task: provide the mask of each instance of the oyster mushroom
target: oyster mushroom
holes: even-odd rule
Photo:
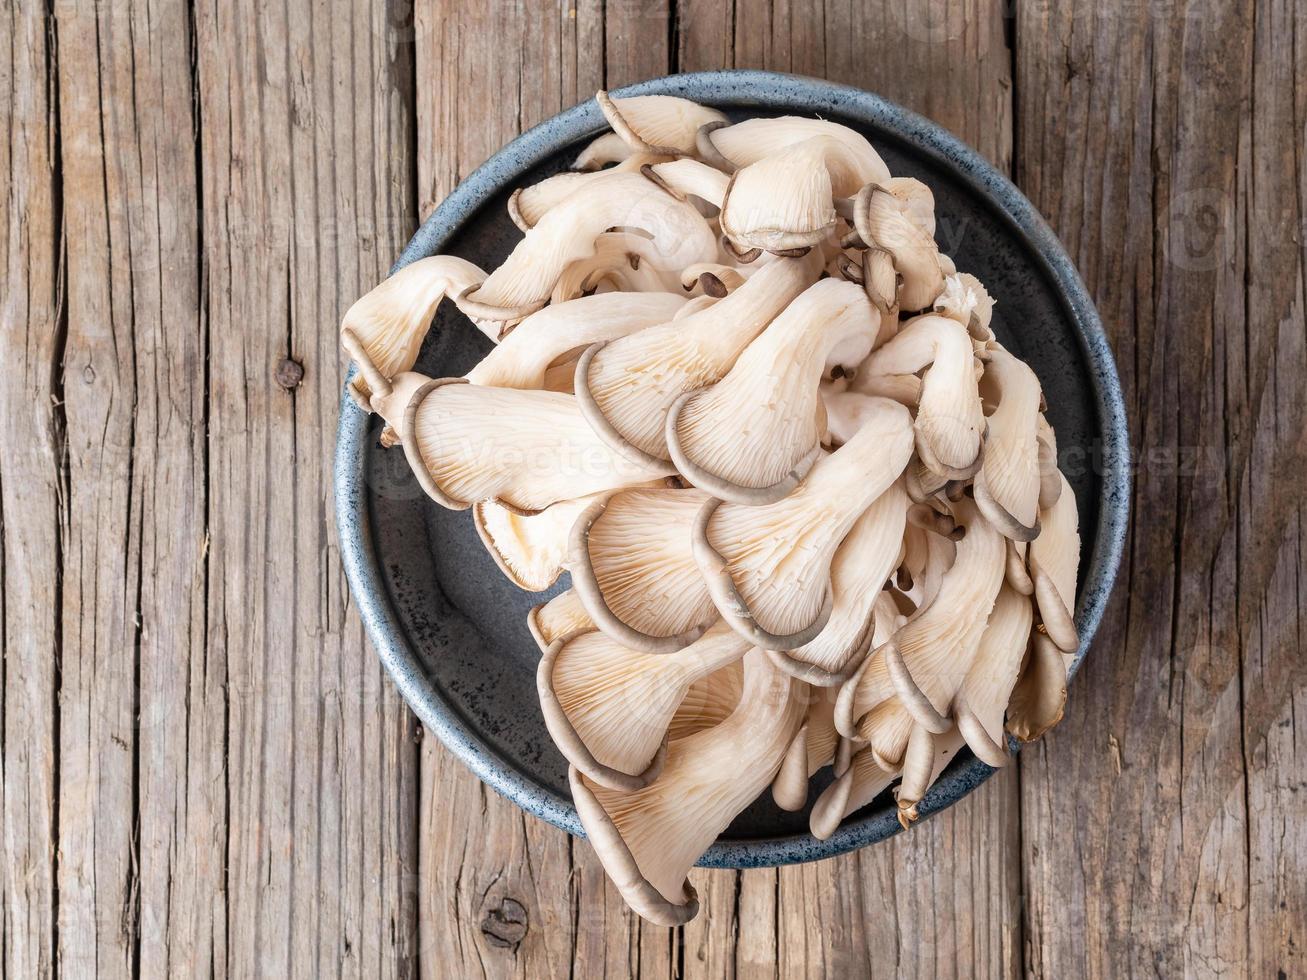
[[[977,757],[990,766],[998,768],[1006,764],[1009,758],[1004,730],[1005,711],[1023,661],[1032,624],[1031,600],[1005,585],[1000,589],[981,638],[974,660],[954,698],[952,710],[958,729]]]
[[[669,264],[676,265],[716,254],[716,240],[710,227],[693,206],[666,193],[639,173],[605,172],[588,179],[582,188],[550,208],[526,234],[501,265],[483,281],[455,297],[460,309],[487,329],[497,323],[500,334],[546,303],[567,264],[592,255],[596,238],[613,227],[636,227],[648,232]]]
[[[681,286],[677,266],[669,263],[697,257],[687,255],[663,256],[658,243],[638,229],[609,231],[596,237],[592,253],[567,265],[560,274],[550,297],[551,303],[559,303],[600,292],[680,292]]]
[[[1062,486],[1055,504],[1041,514],[1042,533],[1028,546],[1028,566],[1034,586],[1034,595],[1044,630],[1057,648],[1070,658],[1080,645],[1073,618],[1080,553],[1077,506],[1074,494],[1064,476],[1058,473]]]
[[[514,191],[508,202],[509,215],[518,228],[525,232],[534,227],[547,212],[587,185],[603,178],[605,174],[620,173],[639,173],[644,166],[665,160],[665,156],[641,153],[635,153],[619,162],[617,166],[603,172],[565,171]]]
[[[601,89],[595,96],[600,108],[612,129],[633,151],[667,155],[694,154],[698,130],[705,125],[725,123],[726,117],[721,112],[686,99],[660,95],[624,97],[613,97]]]
[[[636,151],[617,133],[609,131],[600,135],[590,142],[571,164],[574,171],[595,171],[615,163],[619,163],[631,156]]]
[[[879,602],[890,599],[881,590],[897,563],[904,532],[908,501],[901,480],[896,480],[857,520],[837,549],[831,564],[832,615],[825,628],[810,642],[789,652],[771,652],[773,662],[792,676],[818,687],[841,685],[858,665],[859,657],[867,652],[873,639],[873,607]]]
[[[457,295],[485,279],[487,274],[470,262],[453,256],[439,255],[417,260],[389,277],[355,302],[346,313],[341,322],[341,345],[360,370],[349,386],[350,395],[361,408],[371,412],[370,395],[389,391],[391,379],[412,369],[437,306],[447,296]],[[497,339],[495,330],[486,331],[492,340]]]
[[[568,553],[571,531],[578,517],[597,501],[608,499],[615,491],[607,490],[580,498],[558,501],[537,512],[525,513],[493,500],[476,501],[471,508],[475,527],[483,543],[499,567],[513,584],[527,591],[538,592],[548,588],[562,574]]]
[[[932,314],[914,318],[893,339],[871,354],[861,369],[876,374],[913,374],[926,367],[915,423],[917,452],[923,463],[934,472],[948,479],[968,479],[978,466],[985,422],[977,385],[972,344],[965,328],[952,318]]]
[[[883,768],[881,761],[871,749],[864,749],[854,754],[847,770],[827,788],[814,804],[810,817],[810,832],[819,840],[828,839],[838,828],[843,819],[871,802],[899,776],[899,767]],[[928,783],[933,784],[956,755],[964,742],[955,727],[947,733],[934,739],[935,759]],[[902,799],[906,802],[911,794],[904,794]]]
[[[625,648],[598,631],[555,642],[545,652],[538,666],[537,685],[545,723],[554,741],[569,762],[595,783],[613,790],[632,791],[656,780],[662,765],[669,724],[691,685],[743,657],[750,647],[728,628],[719,624],[694,643],[673,654],[661,656],[645,654]]]
[[[779,808],[792,812],[802,809],[806,802],[810,777],[828,764],[834,764],[837,776],[845,770],[849,762],[850,744],[838,734],[833,724],[834,699],[828,692],[814,691],[811,695],[805,718],[788,749],[772,785],[772,797]]]
[[[580,633],[594,632],[597,628],[574,589],[568,589],[546,602],[533,607],[527,614],[528,628],[542,655],[555,641],[564,640]]]
[[[728,623],[752,643],[767,650],[792,650],[813,641],[827,624],[833,608],[830,566],[837,548],[862,513],[895,482],[911,452],[910,418],[904,407],[886,400],[853,439],[830,455],[818,461],[798,488],[782,501],[762,506],[745,506],[712,499],[702,506],[694,526],[693,551],[713,603]]]
[[[509,388],[538,389],[544,387],[548,369],[560,359],[595,342],[614,339],[672,319],[685,302],[684,296],[663,292],[597,294],[548,306],[526,318],[465,377],[473,384]]]
[[[739,268],[717,263],[697,263],[684,269],[681,276],[682,287],[688,291],[698,286],[702,288],[703,294],[712,298],[720,299],[741,286],[747,277]]]
[[[745,656],[745,687],[736,711],[723,723],[669,744],[660,778],[650,785],[629,794],[599,786],[574,767],[568,771],[572,794],[585,833],[609,876],[629,906],[646,919],[659,925],[678,925],[690,920],[698,911],[697,895],[687,879],[688,870],[736,816],[770,784],[802,719],[805,710],[791,680],[773,669],[761,653],[755,650]]]
[[[612,451],[596,436],[585,421],[573,396],[554,392],[485,387],[466,383],[465,379],[431,379],[410,372],[397,378],[389,396],[373,396],[373,404],[398,436],[420,485],[433,500],[450,509],[464,509],[476,501],[492,499],[522,511],[540,510],[555,502],[643,483],[675,473],[670,465],[641,465]]]
[[[1040,476],[1037,439],[1037,419],[1041,394],[1038,379],[1027,365],[1000,347],[991,350],[984,378],[985,387],[996,394],[997,406],[988,419],[988,432],[984,443],[981,466],[974,478],[974,497],[982,513],[1004,536],[1021,541],[1030,541],[1040,533],[1039,506]]]
[[[811,248],[830,237],[835,228],[837,219],[833,188],[857,171],[857,159],[845,144],[829,137],[817,137],[790,146],[735,172],[725,193],[720,218],[722,232],[738,251],[756,248],[774,252]]]
[[[896,302],[904,310],[912,311],[930,308],[944,288],[944,277],[938,247],[931,235],[913,220],[909,205],[880,185],[869,184],[862,188],[854,202],[853,213],[854,223],[859,236],[867,245],[881,248],[892,256],[894,267],[902,279]]]
[[[691,196],[698,198],[719,210],[722,206],[729,183],[729,177],[717,169],[694,160],[685,158],[676,160],[649,164],[645,175],[658,181],[667,190],[682,197]]]
[[[822,280],[803,292],[744,350],[724,378],[712,386],[683,394],[673,403],[666,417],[665,436],[668,450],[681,475],[692,484],[724,500],[745,504],[770,504],[790,493],[818,458],[823,431],[818,383],[832,365],[855,365],[869,353],[880,321],[860,288],[837,280]]]
[[[858,163],[849,182],[835,187],[835,193],[842,197],[851,196],[861,185],[890,181],[890,172],[879,155],[863,136],[849,128],[826,120],[787,116],[776,118],[757,118],[726,126],[717,127],[701,133],[697,143],[700,153],[710,164],[716,160],[726,165],[720,169],[732,170],[749,166],[765,158],[774,156],[795,144],[818,138],[839,140],[851,153]]]
[[[585,416],[599,436],[614,449],[649,466],[668,458],[664,431],[666,412],[681,393],[716,381],[726,374],[746,345],[811,282],[809,265],[800,260],[783,260],[760,269],[736,290],[707,308],[670,323],[590,347],[577,364],[575,394]]]
[[[632,649],[651,654],[673,653],[697,639],[717,617],[707,589],[696,571],[690,530],[707,496],[696,490],[636,489],[593,502],[576,520],[570,537],[567,567],[572,572],[573,587],[598,628],[620,643]]]
[[[994,339],[990,327],[994,302],[981,282],[974,276],[967,273],[953,273],[945,278],[943,290],[934,302],[934,312],[954,319],[965,326],[974,340],[988,342]]]
[[[692,683],[686,693],[668,725],[667,738],[674,741],[715,726],[726,720],[739,704],[743,689],[743,660],[737,660]]]
[[[1041,411],[1037,421],[1038,454],[1040,474],[1040,491],[1039,504],[1040,510],[1049,510],[1055,505],[1062,490],[1063,480],[1058,464],[1058,452],[1056,435]]]
[[[891,726],[880,732],[869,714],[880,705],[896,699],[918,726],[939,735],[949,728],[945,715],[976,657],[983,632],[1003,580],[1006,556],[1003,537],[981,517],[973,502],[965,499],[954,505],[957,522],[966,532],[956,544],[956,556],[950,568],[942,574],[936,594],[886,643],[876,650],[840,690],[836,713],[836,725],[843,735],[870,742],[885,759],[897,759],[902,751],[903,726]]]
[[[1031,637],[1026,659],[1021,668],[1021,674],[1012,690],[1007,709],[1007,729],[1022,742],[1034,741],[1060,721],[1063,715],[1067,696],[1065,657],[1049,637],[1036,631]]]

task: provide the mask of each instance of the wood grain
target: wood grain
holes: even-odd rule
[[[1135,480],[1136,515],[1116,599],[1061,727],[1023,761],[1029,970],[1048,975],[1119,976],[1129,974],[1294,976],[1303,973],[1303,851],[1292,844],[1302,770],[1295,711],[1307,681],[1301,622],[1301,503],[1285,482],[1303,466],[1304,340],[1302,221],[1302,13],[1274,2],[1247,6],[1194,3],[1125,6],[1093,17],[1057,5],[1021,6],[1017,28],[1020,118],[1017,169],[1024,186],[1064,238],[1099,303],[1121,366],[1135,438],[1143,445]]]
[[[0,261],[5,287],[0,292],[0,352],[8,376],[0,390],[0,624],[3,736],[0,745],[0,828],[3,832],[4,873],[0,881],[2,965],[5,976],[33,977],[53,974],[58,941],[57,855],[60,827],[58,803],[59,669],[61,654],[61,567],[68,515],[67,511],[62,362],[66,328],[62,270],[63,224],[59,174],[58,53],[44,13],[30,5],[7,5],[1,17],[9,43],[0,47],[0,127],[8,136],[0,145],[0,171],[7,176],[7,191],[0,199],[4,230]]]
[[[1298,713],[1307,711],[1304,508],[1296,488],[1307,468],[1307,166],[1307,11],[1290,0],[1007,4],[996,0],[732,0],[544,0],[375,4],[56,0],[5,6],[0,73],[4,194],[0,342],[10,381],[0,392],[1,814],[5,863],[0,961],[7,976],[1012,976],[1296,976],[1307,974],[1307,752]],[[413,722],[367,645],[341,575],[328,489],[342,372],[333,329],[346,305],[380,278],[421,217],[506,139],[594,92],[670,71],[756,66],[828,77],[876,90],[940,121],[1013,175],[1066,242],[1100,308],[1119,361],[1138,454],[1135,515],[1118,592],[1059,729],[975,795],[895,841],[834,861],[777,870],[693,873],[706,912],[679,931],[646,926],[625,909],[587,846],[525,815],[476,781]]]
[[[279,8],[249,3],[210,5],[195,9],[206,314],[210,346],[208,658],[222,670],[226,686],[224,882],[228,972],[239,976],[408,975],[415,957],[416,753],[410,719],[362,638],[340,567],[330,502],[331,462],[343,374],[333,327],[354,296],[380,277],[417,221],[412,179],[412,64],[373,8],[292,3]],[[303,382],[287,389],[276,378],[286,358],[303,366]]]

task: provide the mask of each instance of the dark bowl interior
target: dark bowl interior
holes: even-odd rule
[[[444,510],[422,495],[399,449],[381,449],[377,439],[382,423],[346,405],[343,423],[364,427],[360,490],[363,560],[379,580],[384,594],[370,598],[388,611],[385,642],[407,650],[406,693],[425,722],[436,711],[443,737],[460,756],[476,755],[480,774],[526,808],[570,830],[578,830],[567,786],[566,764],[546,732],[536,701],[535,672],[538,654],[526,627],[527,610],[567,587],[566,579],[546,593],[527,594],[507,582],[478,539],[469,514]],[[923,179],[936,195],[940,247],[954,257],[959,268],[976,274],[998,300],[994,325],[1001,342],[1031,365],[1041,380],[1059,442],[1062,466],[1076,493],[1083,536],[1080,623],[1086,644],[1102,603],[1086,613],[1085,591],[1106,592],[1116,563],[1112,543],[1125,516],[1119,495],[1105,487],[1104,446],[1122,449],[1105,436],[1102,353],[1085,340],[1086,327],[1097,330],[1096,318],[1083,296],[1068,296],[1064,276],[994,195],[978,193],[976,173],[947,158],[893,118],[873,121],[829,103],[808,110],[862,131],[880,151],[893,173]],[[899,828],[887,793],[849,818],[833,840],[819,843],[807,836],[808,813],[781,812],[766,794],[738,817],[703,863],[711,865],[762,865],[824,856],[889,836]],[[566,169],[586,139],[562,144],[465,215],[441,249],[492,269],[522,236],[506,215],[510,190]],[[433,377],[462,375],[492,346],[450,303],[441,306],[416,368]],[[964,750],[921,808],[929,813],[956,800],[993,772]],[[743,99],[737,87],[700,101],[715,102],[734,119],[784,113],[766,104],[766,90]],[[405,260],[426,252],[420,233]],[[814,792],[829,780],[828,769],[814,778]],[[1105,498],[1114,511],[1101,522]],[[1108,355],[1107,380],[1116,383]],[[928,125],[903,112],[913,125]],[[368,622],[375,640],[379,625]]]

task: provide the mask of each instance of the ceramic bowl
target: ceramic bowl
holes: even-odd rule
[[[998,301],[994,326],[1002,342],[1031,365],[1041,380],[1058,437],[1062,466],[1076,493],[1084,545],[1076,616],[1083,656],[1100,620],[1120,560],[1128,510],[1128,437],[1117,372],[1095,308],[1061,244],[1025,197],[979,155],[933,123],[873,94],[829,82],[757,71],[725,71],[662,77],[612,94],[672,94],[715,106],[736,120],[759,115],[799,114],[836,120],[863,133],[882,154],[893,173],[921,178],[936,194],[940,246],[984,282]],[[382,449],[377,441],[381,423],[342,397],[335,469],[337,515],[343,562],[366,629],[382,661],[420,721],[483,781],[531,813],[577,835],[582,831],[570,800],[564,760],[551,743],[536,703],[535,674],[538,653],[525,624],[528,609],[566,587],[566,580],[545,594],[527,594],[509,584],[481,545],[467,513],[442,510],[421,493],[399,449]],[[439,252],[455,253],[491,270],[506,256],[521,235],[509,219],[505,203],[512,190],[563,170],[605,123],[593,99],[543,123],[513,141],[467,178],[418,230],[394,268]],[[711,867],[757,867],[825,858],[885,839],[900,830],[888,793],[847,818],[831,838],[818,842],[807,833],[808,814],[781,812],[766,794],[738,817],[699,863]],[[487,351],[489,342],[448,302],[440,308],[416,368],[432,377],[463,375]],[[918,807],[927,816],[972,791],[994,771],[963,750]],[[828,769],[814,778],[813,796],[830,778]]]

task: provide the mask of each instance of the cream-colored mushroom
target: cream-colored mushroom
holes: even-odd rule
[[[837,549],[831,564],[832,615],[825,628],[810,643],[788,652],[772,652],[773,662],[788,673],[815,686],[828,687],[842,684],[859,664],[859,658],[867,653],[873,640],[873,608],[881,600],[893,602],[881,590],[896,566],[903,538],[908,501],[901,480],[896,480],[857,520]]]
[[[464,509],[474,502],[491,498],[520,511],[538,511],[555,502],[643,483],[675,473],[669,465],[641,465],[611,450],[588,426],[573,396],[554,392],[485,387],[466,383],[465,379],[431,379],[410,372],[396,379],[391,393],[371,401],[398,436],[420,486],[433,500],[450,509]]]
[[[597,237],[591,254],[570,263],[562,270],[550,296],[550,304],[557,304],[599,292],[676,292],[681,290],[678,263],[695,256],[680,255],[666,256],[661,253],[659,244],[640,230],[610,230]]]
[[[579,633],[592,632],[598,628],[586,611],[579,597],[573,589],[568,589],[546,602],[533,607],[527,614],[528,628],[542,655],[555,641],[567,639]]]
[[[859,516],[896,481],[911,452],[910,418],[904,407],[884,399],[879,412],[843,447],[817,462],[797,490],[779,502],[753,507],[710,500],[702,507],[693,529],[694,554],[711,597],[722,617],[747,639],[766,650],[791,650],[815,640],[827,623],[833,608],[830,566],[836,550]]]
[[[349,392],[359,406],[371,412],[370,397],[374,392],[384,393],[389,390],[391,379],[412,369],[437,307],[446,296],[455,296],[486,278],[486,274],[475,265],[455,256],[439,255],[417,260],[389,277],[355,302],[346,313],[341,322],[341,345],[360,370],[350,384]],[[496,331],[490,330],[487,335],[496,340]]]
[[[840,737],[833,724],[834,700],[832,691],[808,690],[806,700],[808,707],[804,720],[786,752],[784,759],[772,784],[772,797],[779,808],[792,812],[802,809],[806,802],[810,777],[826,765],[833,764],[837,777],[848,766],[851,744]]]
[[[510,218],[523,231],[529,231],[550,210],[587,185],[603,178],[605,174],[620,173],[640,173],[643,166],[663,161],[668,157],[643,153],[634,153],[621,161],[617,166],[605,171],[564,171],[534,184],[519,188],[509,197],[508,206]]]
[[[984,629],[1002,582],[1005,564],[1004,538],[978,513],[973,502],[965,499],[954,505],[957,523],[966,533],[956,545],[956,558],[942,577],[936,595],[868,659],[841,689],[836,714],[836,724],[843,735],[869,741],[884,759],[896,759],[902,754],[903,727],[891,725],[888,732],[878,732],[868,715],[876,707],[896,698],[918,726],[940,735],[948,729],[946,715],[956,693],[976,657]]]
[[[848,127],[827,120],[788,116],[776,118],[756,118],[701,133],[698,143],[701,156],[710,163],[718,162],[731,169],[745,168],[765,158],[774,156],[795,144],[818,138],[830,138],[841,142],[857,159],[857,167],[846,183],[839,184],[833,191],[840,197],[850,196],[866,183],[878,183],[890,180],[890,172],[877,152],[863,136]]]
[[[982,387],[993,393],[997,406],[988,419],[981,466],[975,475],[974,492],[976,502],[982,513],[1005,537],[1028,542],[1039,534],[1039,503],[1040,477],[1036,426],[1041,394],[1038,378],[1026,364],[998,346],[990,350]]]
[[[952,712],[959,730],[978,758],[996,768],[1005,765],[1009,758],[1004,730],[1005,711],[1025,654],[1032,623],[1032,610],[1029,598],[1004,585],[1000,590],[981,638],[974,660],[954,698]]]
[[[968,273],[953,273],[945,278],[943,290],[934,302],[934,312],[956,320],[966,326],[973,339],[987,342],[994,340],[990,326],[995,303],[979,279]]]
[[[615,491],[607,490],[596,494],[557,502],[535,513],[523,513],[493,500],[476,501],[471,508],[475,527],[483,543],[500,568],[513,584],[527,591],[538,592],[548,588],[562,574],[567,557],[571,531],[578,517],[598,500],[607,499]]]
[[[593,254],[596,237],[613,227],[639,228],[649,233],[671,266],[716,255],[716,239],[709,225],[691,204],[676,199],[639,173],[604,173],[587,180],[584,186],[549,209],[527,233],[501,265],[482,282],[455,298],[461,310],[475,320],[499,324],[501,333],[546,303],[566,265]]]
[[[696,642],[675,653],[658,657],[626,648],[599,631],[556,642],[546,650],[538,666],[537,685],[544,719],[552,738],[568,761],[596,784],[615,790],[632,791],[656,780],[662,765],[669,724],[691,685],[743,657],[750,647],[724,625],[717,625]]]
[[[690,533],[697,514],[707,498],[698,490],[636,489],[596,501],[577,518],[570,537],[567,567],[572,574],[573,586],[597,626],[615,640],[635,650],[655,654],[674,652],[694,641],[717,618],[707,587],[697,574]]]
[[[1034,595],[1044,629],[1055,645],[1070,658],[1078,648],[1079,641],[1073,618],[1080,556],[1077,506],[1075,496],[1064,476],[1058,473],[1063,486],[1054,505],[1041,513],[1042,532],[1028,547],[1028,565],[1034,588]]]
[[[833,835],[844,818],[870,803],[886,789],[900,774],[899,767],[883,768],[882,762],[871,749],[864,749],[854,754],[848,769],[827,788],[814,804],[810,817],[810,829],[814,837],[822,841]],[[935,758],[928,783],[933,784],[956,755],[963,743],[961,736],[955,727],[946,734],[934,737]],[[915,806],[920,799],[910,800],[911,793],[903,793],[901,802]]]
[[[610,131],[602,134],[591,141],[582,151],[572,163],[572,169],[578,171],[595,171],[612,164],[622,162],[636,152],[618,133]]]
[[[674,194],[697,197],[717,209],[722,208],[729,182],[729,177],[717,169],[694,160],[685,158],[678,160],[648,164],[648,169],[663,186]]]
[[[584,297],[549,306],[526,318],[465,377],[473,384],[509,388],[538,389],[544,387],[548,368],[575,351],[577,356],[588,344],[617,338],[672,319],[686,301],[684,296],[665,292],[609,293]]]
[[[670,155],[695,153],[697,133],[703,125],[726,122],[726,117],[719,111],[682,98],[660,95],[621,97],[611,97],[608,92],[600,90],[595,97],[612,130],[635,151]]]
[[[704,295],[718,299],[723,298],[743,284],[747,276],[736,267],[714,262],[698,263],[688,266],[681,272],[681,286],[688,291],[700,286]]]
[[[944,288],[944,277],[938,248],[931,234],[914,222],[909,210],[910,206],[880,185],[868,184],[859,193],[854,203],[853,216],[856,229],[865,244],[885,250],[892,256],[895,269],[902,278],[896,301],[903,310],[912,311],[926,309],[932,306]]]
[[[836,280],[822,280],[801,293],[742,353],[720,383],[681,395],[668,410],[665,433],[668,450],[681,475],[692,484],[724,500],[753,505],[775,502],[793,491],[820,454],[823,431],[819,382],[835,365],[856,365],[870,351],[880,319],[858,286]]]
[[[1058,463],[1059,456],[1055,432],[1041,411],[1037,421],[1038,456],[1040,473],[1040,493],[1039,506],[1041,511],[1051,509],[1056,503],[1061,492],[1063,482]]]
[[[601,438],[614,449],[648,465],[668,458],[664,428],[667,411],[681,393],[716,381],[726,374],[744,347],[816,277],[809,264],[801,260],[783,260],[760,269],[735,291],[702,311],[589,349],[578,363],[575,390],[584,414]]]
[[[927,234],[933,237],[936,231],[935,199],[930,187],[918,179],[909,177],[893,177],[880,183],[899,203],[902,211],[913,223]]]
[[[775,252],[810,248],[830,238],[837,222],[833,188],[857,171],[858,160],[845,144],[829,137],[817,137],[788,147],[735,172],[725,194],[720,219],[722,231],[737,250],[758,249]]]
[[[573,767],[569,772],[572,795],[586,835],[609,876],[629,906],[643,917],[659,925],[679,925],[694,917],[698,910],[697,894],[686,878],[689,869],[735,817],[771,783],[805,711],[801,699],[793,695],[794,682],[772,668],[762,653],[754,650],[745,657],[745,688],[737,709],[726,722],[670,744],[659,780],[636,792],[624,793],[598,786]]]
[[[670,721],[667,733],[669,741],[674,741],[716,726],[726,720],[735,710],[742,696],[744,674],[742,660],[737,660],[692,683]]]
[[[978,464],[985,422],[977,386],[972,345],[965,328],[955,320],[940,315],[925,315],[914,319],[892,340],[871,354],[861,369],[874,374],[913,374],[926,367],[915,423],[917,452],[923,462],[934,472],[949,479],[967,479],[973,474]]]

